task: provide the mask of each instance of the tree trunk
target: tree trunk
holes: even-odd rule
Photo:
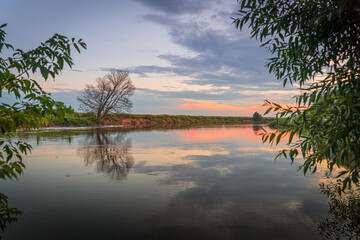
[[[101,118],[97,117],[96,120],[98,128],[99,127],[102,126],[100,124]]]

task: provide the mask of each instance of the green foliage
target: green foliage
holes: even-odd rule
[[[31,150],[31,146],[25,142],[21,141],[17,141],[13,142],[10,138],[5,138],[4,140],[0,140],[0,146],[1,150],[0,155],[0,179],[8,179],[17,178],[18,174],[22,174],[23,168],[25,168],[24,164],[22,162],[22,154],[27,154],[27,152]],[[12,161],[11,161],[14,158],[18,160]]]
[[[347,174],[344,186],[349,186],[350,182],[358,184],[360,160],[360,67],[360,2],[356,0],[339,1],[335,0],[297,0],[293,1],[279,0],[240,0],[240,9],[234,22],[238,28],[249,27],[253,38],[257,39],[274,55],[267,64],[270,73],[283,82],[284,86],[288,84],[298,84],[302,93],[296,97],[297,107],[285,107],[273,102],[266,102],[269,107],[267,112],[276,111],[278,119],[285,119],[286,129],[269,134],[265,133],[263,140],[278,143],[281,138],[288,134],[293,141],[295,135],[302,137],[295,142],[289,141],[289,149],[281,151],[280,155],[289,156],[293,160],[298,154],[298,148],[305,160],[302,168],[305,173],[309,171],[315,172],[318,164],[325,161],[331,172],[335,166],[344,166],[348,169],[342,174]]]
[[[5,30],[6,24],[0,25],[0,27],[0,98],[5,94],[14,95],[17,101],[12,105],[1,103],[0,106],[0,179],[16,178],[23,170],[24,166],[21,155],[26,154],[31,151],[31,146],[25,142],[21,141],[12,141],[12,137],[15,131],[21,127],[26,129],[37,128],[48,123],[48,119],[52,116],[60,120],[64,118],[66,109],[63,103],[54,101],[49,94],[42,90],[38,82],[29,76],[40,72],[41,77],[46,81],[50,76],[53,78],[61,72],[66,64],[70,67],[74,65],[70,54],[73,47],[80,53],[80,47],[86,48],[86,44],[81,39],[77,41],[73,38],[71,40],[64,36],[56,34],[48,40],[40,44],[40,46],[32,50],[26,51],[14,48],[12,45],[5,42]],[[7,208],[7,200],[3,196],[1,202],[1,209],[8,209],[10,214],[14,214],[17,212]],[[5,223],[11,222],[11,218],[5,218]],[[1,217],[6,216],[2,212]],[[6,56],[3,55],[6,49]]]
[[[7,172],[7,174],[0,175],[0,178],[5,178],[4,176],[14,177],[21,172],[17,165],[9,165],[9,163],[14,157],[21,163],[21,153],[26,154],[26,152],[31,150],[31,146],[23,142],[12,143],[10,139],[12,134],[20,127],[28,129],[33,128],[37,128],[44,124],[48,124],[48,119],[51,115],[60,120],[64,118],[66,107],[60,102],[54,101],[48,93],[44,92],[36,80],[30,78],[30,74],[40,73],[43,79],[47,80],[49,76],[54,77],[59,74],[64,67],[64,63],[71,67],[73,62],[70,56],[72,45],[80,53],[79,46],[86,48],[85,44],[81,39],[77,41],[74,38],[70,40],[66,37],[56,34],[51,38],[43,43],[38,47],[32,50],[24,51],[20,49],[16,49],[11,45],[5,42],[5,32],[3,29],[7,24],[0,25],[0,53],[7,49],[9,57],[0,57],[0,98],[4,93],[13,94],[18,101],[11,105],[2,103],[0,106],[0,137],[7,140],[1,141],[2,150],[0,157],[2,165],[0,165],[2,173]]]
[[[0,230],[3,231],[6,227],[9,224],[15,221],[17,221],[17,217],[13,217],[22,213],[21,211],[15,208],[9,208],[8,205],[8,199],[4,194],[0,193]],[[1,240],[1,235],[0,238]]]
[[[257,112],[256,111],[253,115],[253,121],[256,123],[261,123],[263,119],[261,115]]]
[[[52,116],[48,119],[49,123],[52,123],[56,125],[65,126],[74,126],[78,127],[93,126],[97,124],[96,119],[94,114],[86,114],[74,112],[66,112],[63,119],[59,119],[53,116]]]

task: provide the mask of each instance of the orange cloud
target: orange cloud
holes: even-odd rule
[[[178,108],[183,109],[198,110],[202,110],[223,111],[231,111],[238,112],[240,111],[244,113],[252,113],[260,110],[265,108],[260,104],[262,103],[255,103],[256,105],[238,106],[231,105],[219,103],[217,101],[211,100],[205,100],[185,99],[180,99],[187,102],[191,102],[192,103],[178,105]],[[253,102],[249,104],[255,104]]]

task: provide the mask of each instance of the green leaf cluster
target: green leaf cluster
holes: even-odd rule
[[[14,48],[12,45],[5,42],[5,30],[6,24],[2,24],[0,28],[0,99],[3,94],[14,95],[17,101],[13,104],[0,103],[0,137],[5,140],[0,141],[0,147],[2,147],[0,154],[0,178],[4,179],[5,176],[14,177],[21,172],[18,165],[8,164],[14,157],[21,162],[21,155],[31,150],[31,146],[23,142],[11,142],[11,135],[20,127],[28,129],[37,128],[48,123],[49,116],[53,116],[60,120],[64,119],[65,109],[64,103],[53,100],[50,94],[46,93],[40,86],[37,81],[30,77],[39,72],[43,79],[47,80],[50,75],[54,79],[56,75],[60,74],[64,67],[64,63],[70,67],[74,65],[71,55],[72,46],[80,53],[80,47],[86,48],[86,44],[81,39],[77,41],[73,38],[71,40],[64,36],[56,34],[51,38],[40,44],[40,46],[32,50],[26,51]],[[6,57],[5,55],[4,50],[6,50]],[[20,168],[24,166],[20,165]]]
[[[3,231],[6,227],[9,224],[18,220],[17,219],[15,216],[20,214],[23,212],[15,208],[9,208],[8,205],[8,198],[4,194],[0,193],[0,230]],[[1,237],[0,235],[0,239],[2,239]]]
[[[301,90],[301,94],[295,97],[296,103],[294,107],[282,106],[273,102],[265,102],[270,107],[266,113],[274,111],[284,128],[274,133],[266,133],[262,140],[277,144],[283,136],[290,134],[289,149],[281,150],[280,155],[289,156],[293,161],[300,151],[304,159],[302,168],[305,173],[309,171],[316,172],[318,164],[325,161],[331,172],[336,167],[346,167],[346,180],[344,186],[350,186],[351,183],[359,184],[360,150],[360,7],[360,2],[356,0],[291,0],[239,0],[240,7],[237,18],[233,18],[235,24],[239,29],[250,28],[252,37],[261,41],[261,46],[267,48],[273,55],[267,64],[270,73],[283,82],[284,87],[288,84],[295,85]],[[301,138],[293,142],[295,134]]]
[[[23,128],[27,129],[38,128],[48,123],[48,119],[52,116],[61,121],[64,117],[65,111],[66,110],[64,104],[53,100],[50,94],[46,93],[32,77],[38,74],[46,81],[50,77],[54,78],[59,75],[66,65],[72,67],[74,63],[71,57],[71,52],[74,47],[79,53],[81,48],[86,48],[86,44],[82,40],[70,39],[64,36],[57,34],[41,44],[37,48],[27,51],[15,48],[10,44],[5,42],[6,33],[4,30],[7,24],[1,24],[0,30],[0,99],[5,94],[13,95],[17,101],[13,104],[0,103],[0,179],[9,179],[16,178],[22,172],[25,167],[22,161],[22,155],[26,154],[31,151],[31,146],[25,142],[21,141],[13,141],[13,135],[18,128]],[[8,209],[9,213],[17,213],[6,208],[7,204],[4,197],[1,197],[0,205],[1,209]],[[8,223],[12,221],[8,220],[3,220]],[[1,217],[6,216],[1,212]]]

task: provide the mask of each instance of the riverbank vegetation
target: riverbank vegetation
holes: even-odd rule
[[[256,123],[252,117],[235,117],[213,116],[201,116],[179,115],[170,115],[164,114],[160,115],[140,114],[117,114],[113,113],[104,117],[100,123],[102,125],[120,125],[126,128],[144,128],[157,127],[155,128],[170,127],[195,126],[206,125],[215,125],[238,124],[249,124]],[[54,127],[54,126],[63,127],[75,127],[96,126],[97,122],[95,114],[89,113],[81,113],[70,111],[65,113],[63,121],[61,121],[53,117],[50,118],[47,126]],[[261,123],[266,123],[274,119],[272,118],[264,118]]]

